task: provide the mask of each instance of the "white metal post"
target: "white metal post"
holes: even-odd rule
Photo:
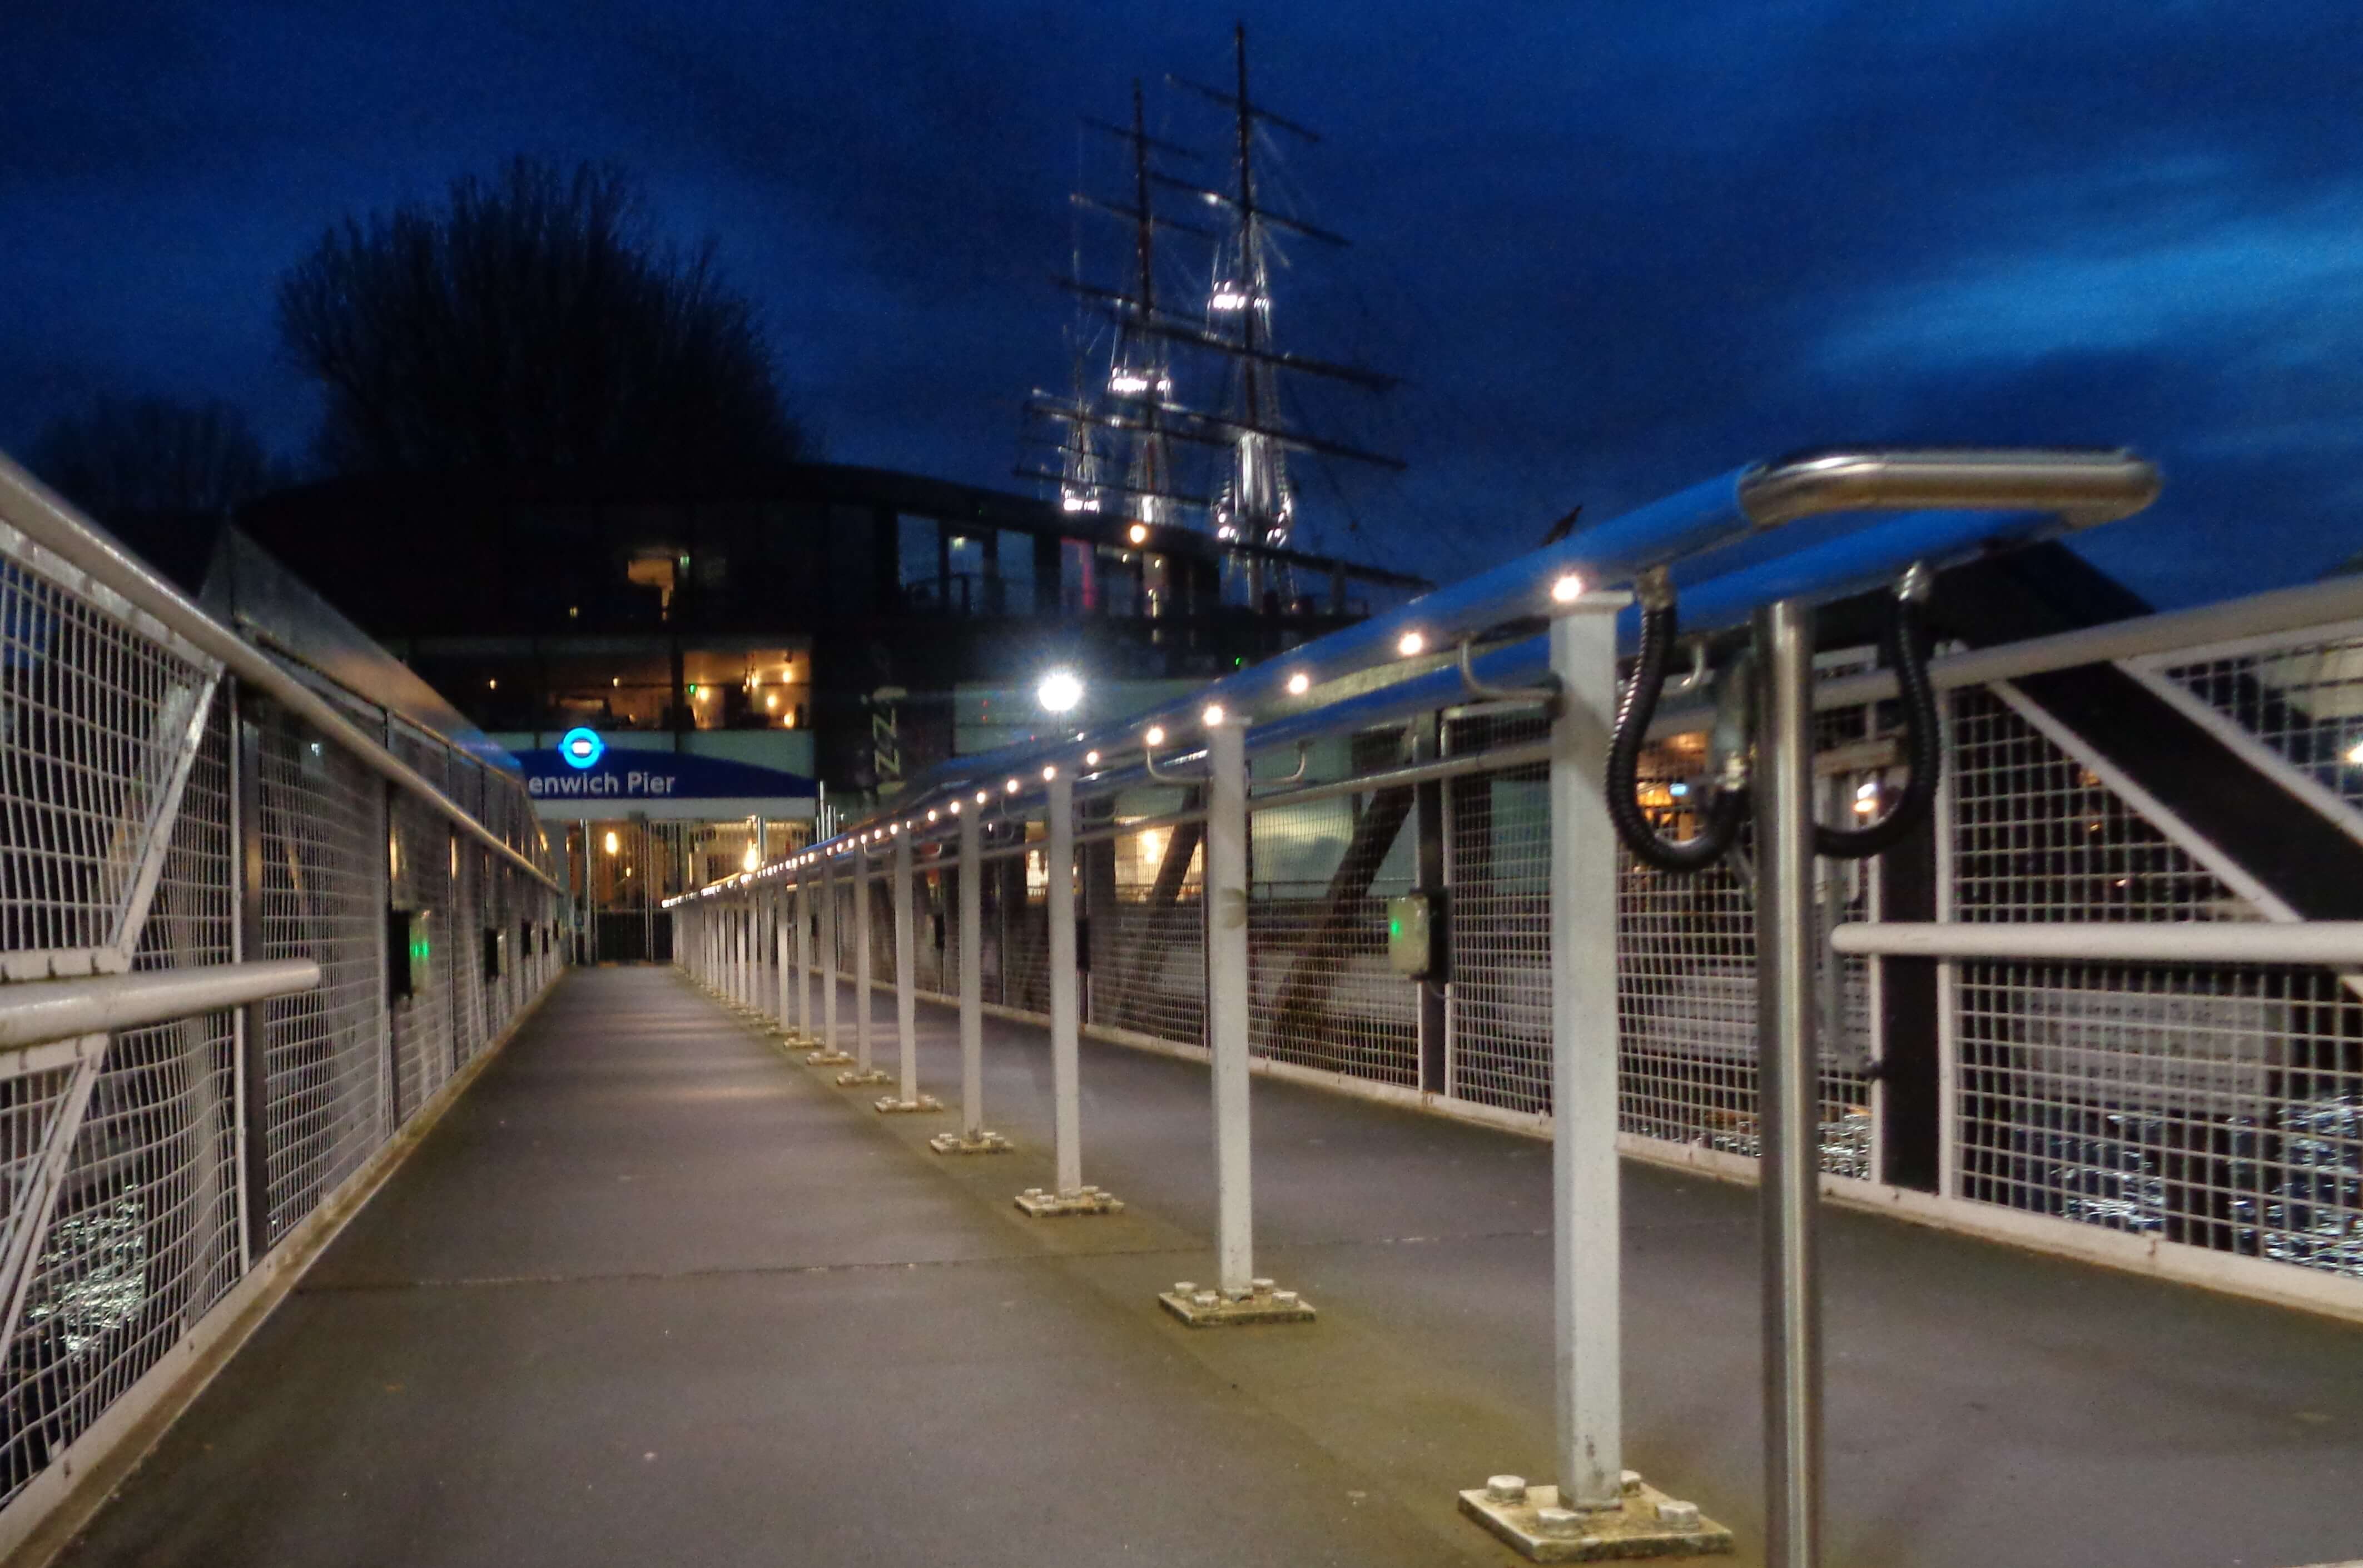
[[[870,912],[870,856],[866,846],[856,849],[853,905],[854,934],[854,992],[857,1052],[856,1073],[865,1077],[873,1072],[873,1029],[871,1012],[871,923]]]
[[[1225,1293],[1249,1289],[1254,1273],[1249,1119],[1249,1012],[1247,767],[1243,729],[1237,723],[1216,723],[1207,727],[1209,777],[1204,871],[1207,968],[1206,1024],[1210,1052],[1217,1192],[1217,1275]]]
[[[1581,1509],[1618,1507],[1622,1499],[1619,1167],[1617,1158],[1616,841],[1606,806],[1604,782],[1615,701],[1615,607],[1559,616],[1549,626],[1549,657],[1562,696],[1550,734],[1548,874],[1553,1105],[1553,1250],[1556,1461],[1564,1506]]]
[[[820,973],[818,980],[822,1012],[821,1051],[825,1055],[841,1055],[838,1043],[838,992],[836,970],[837,933],[836,926],[835,859],[831,856],[823,859],[820,896],[819,964]]]
[[[791,988],[794,975],[791,955],[792,923],[789,918],[789,891],[783,887],[774,890],[771,898],[776,976],[776,1024],[782,1035],[793,1035]]]
[[[1079,1012],[1073,884],[1074,839],[1071,779],[1063,768],[1049,778],[1047,794],[1047,872],[1046,902],[1048,923],[1048,980],[1057,1193],[1074,1194],[1082,1188],[1079,1098]]]
[[[965,811],[960,819],[958,850],[959,1027],[961,1059],[963,1138],[973,1140],[982,1132],[982,1013],[981,1009],[981,812]]]
[[[813,1038],[813,1019],[811,1004],[811,900],[809,881],[800,878],[793,886],[791,905],[793,926],[793,1029],[797,1037],[805,1041]]]
[[[894,953],[899,1099],[908,1105],[919,1101],[915,1045],[915,949],[911,834],[907,830],[894,834],[891,865]]]

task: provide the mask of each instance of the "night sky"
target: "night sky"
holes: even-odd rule
[[[2164,605],[2308,579],[2363,547],[2363,28],[2350,0],[2333,4],[1692,4],[1478,8],[1367,1],[1246,9],[1258,95],[1326,134],[1317,147],[1278,137],[1271,193],[1355,247],[1291,246],[1276,308],[1286,346],[1394,370],[1410,383],[1387,400],[1308,391],[1295,413],[1328,436],[1408,458],[1403,478],[1300,464],[1304,544],[1452,577],[1527,547],[1576,502],[1600,518],[1743,461],[1835,440],[2134,444],[2167,468],[2167,499],[2147,518],[2086,536],[2091,557]],[[638,174],[668,232],[716,237],[730,277],[760,303],[792,401],[832,457],[1010,489],[1023,397],[1066,381],[1064,271],[1077,221],[1065,197],[1078,177],[1116,196],[1118,149],[1076,119],[1126,117],[1131,78],[1148,79],[1152,130],[1216,151],[1220,109],[1162,85],[1164,72],[1225,81],[1235,6],[413,1],[401,5],[22,3],[0,28],[0,447],[19,450],[48,413],[97,392],[230,399],[286,454],[301,455],[316,417],[311,391],[280,359],[270,303],[273,281],[338,215],[427,196],[516,152],[616,160]],[[1085,226],[1085,272],[1118,282],[1117,234]],[[1204,259],[1175,254],[1172,284],[1204,284]]]

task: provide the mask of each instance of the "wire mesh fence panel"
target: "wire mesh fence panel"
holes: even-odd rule
[[[166,850],[171,791],[194,751],[217,667],[0,525],[0,801],[6,807],[0,832],[0,958],[17,977],[89,972],[97,950],[125,951],[135,940],[133,906],[142,867]]]
[[[237,1281],[240,1268],[231,1016],[225,1011],[119,1033],[109,1042],[33,1268],[18,1328],[6,1348],[0,1399],[0,1498],[12,1497],[133,1381],[161,1360],[179,1334]],[[145,972],[230,962],[236,915],[226,698],[216,697],[191,768],[133,966]],[[54,1109],[68,1074],[43,1070],[0,1086],[0,1122],[13,1205],[41,1111]]]
[[[1415,866],[1412,789],[1398,788],[1265,809],[1251,816],[1248,917],[1250,1050],[1274,1059],[1390,1084],[1416,1086],[1419,1077],[1417,992],[1414,984],[1387,967],[1387,898],[1411,889]]]
[[[2157,655],[2130,662],[2179,686],[2353,809],[2363,810],[2363,629],[2350,624],[2182,654]]]
[[[1094,869],[1087,900],[1090,966],[1086,996],[1090,1021],[1183,1043],[1204,1043],[1205,961],[1203,920],[1203,818],[1141,828],[1085,849],[1104,854],[1104,863]]]
[[[2232,969],[1965,963],[1958,986],[1963,1196],[2213,1251],[2263,1256],[2363,1278],[2363,1010],[2334,974],[2311,968],[2263,966]]]
[[[2363,1275],[2363,1008],[2341,977],[2313,968],[1965,963],[1956,967],[1958,1178],[1962,1197],[2206,1248]],[[1977,922],[2246,921],[2258,912],[2003,701],[1985,691],[1956,696],[1951,878],[1956,918]]]
[[[1048,856],[1044,845],[1036,843],[1000,861],[1003,1005],[1026,1011],[1047,1014],[1049,1003],[1048,965]]]
[[[895,982],[895,913],[893,897],[893,879],[889,867],[882,864],[869,875],[868,911],[870,924],[870,977],[874,986],[893,987]]]
[[[982,1002],[1014,1007],[1010,979],[1015,939],[1024,936],[1024,848],[1015,844],[980,853],[980,992]]]
[[[6,1493],[12,1496],[164,1355],[239,1275],[232,1019],[226,1010],[120,1033],[110,1041],[30,1282],[20,1327],[9,1345],[1,1403]]]
[[[1442,784],[1446,873],[1450,892],[1451,967],[1447,1008],[1448,1092],[1473,1103],[1538,1114],[1549,1110],[1552,1047],[1549,975],[1548,823],[1547,769],[1538,765],[1449,778]],[[1481,729],[1478,723],[1448,725],[1448,744],[1458,753],[1531,739],[1545,728],[1537,720],[1504,735]]]
[[[405,792],[394,796],[391,863],[392,903],[424,917],[417,958],[410,962],[413,982],[410,995],[394,1005],[393,1020],[398,1107],[406,1117],[447,1080],[453,1061],[452,944],[460,938],[453,917],[448,861],[452,840],[446,820],[417,798]]]
[[[452,940],[448,945],[451,961],[453,1027],[452,1066],[455,1070],[471,1058],[486,1039],[484,1021],[483,926],[481,901],[483,862],[486,853],[474,840],[453,836],[450,864]]]
[[[264,1098],[258,1129],[267,1157],[270,1189],[258,1205],[263,1244],[274,1242],[358,1167],[375,1145],[381,1126],[379,1011],[384,982],[380,962],[385,905],[381,878],[383,792],[374,775],[298,722],[283,718],[262,724],[259,748],[261,857],[261,958],[309,958],[321,967],[320,986],[261,1004],[261,1039]]]

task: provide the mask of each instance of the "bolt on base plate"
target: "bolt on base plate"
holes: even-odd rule
[[[893,1096],[882,1097],[874,1102],[874,1110],[882,1114],[937,1112],[946,1109],[937,1097],[922,1094],[912,1099],[903,1099]]]
[[[836,1075],[835,1082],[841,1087],[857,1087],[893,1082],[893,1076],[882,1070],[873,1068],[866,1071],[851,1070]]]
[[[842,1066],[850,1064],[856,1059],[851,1054],[835,1050],[820,1049],[808,1054],[804,1058],[806,1066]]]
[[[1120,1212],[1125,1205],[1100,1187],[1088,1185],[1073,1190],[1059,1192],[1029,1187],[1015,1198],[1015,1205],[1033,1218],[1048,1218]]]
[[[934,1152],[946,1155],[1002,1154],[1011,1152],[1013,1147],[1003,1135],[989,1130],[982,1130],[972,1138],[955,1132],[939,1133],[930,1138],[927,1143]]]
[[[1190,1281],[1177,1282],[1172,1290],[1158,1295],[1159,1305],[1190,1327],[1215,1327],[1314,1321],[1316,1318],[1315,1309],[1294,1291],[1277,1290],[1271,1279],[1258,1278],[1244,1291],[1226,1291],[1213,1287],[1202,1287]]]
[[[1734,1547],[1731,1530],[1703,1517],[1695,1503],[1676,1500],[1645,1484],[1636,1472],[1625,1471],[1620,1507],[1600,1510],[1576,1510],[1560,1507],[1558,1486],[1528,1485],[1513,1474],[1492,1477],[1484,1487],[1459,1493],[1460,1510],[1531,1561],[1551,1562],[1732,1553]]]

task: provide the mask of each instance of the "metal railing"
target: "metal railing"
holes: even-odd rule
[[[201,1382],[206,1353],[289,1282],[389,1165],[397,1142],[559,972],[559,900],[522,782],[382,712],[316,685],[219,624],[5,459],[0,459],[0,1126],[6,1211],[0,1246],[0,1555],[68,1512]]]
[[[2349,981],[2351,927],[2305,922],[2275,878],[2163,803],[2138,771],[2056,712],[2047,677],[2109,672],[2189,717],[2246,811],[2310,812],[2333,834],[2363,840],[2363,701],[2347,701],[2363,638],[2363,583],[2346,580],[1936,658],[1946,778],[1930,831],[1874,862],[1817,862],[1805,883],[1803,1003],[1819,1042],[1803,1084],[1808,1154],[1825,1199],[2292,1305],[2363,1319],[2363,1010]],[[1581,559],[1582,536],[1492,586],[1483,605],[1458,589],[1281,659],[1112,734],[974,759],[907,790],[892,817],[675,904],[684,966],[826,1049],[838,1039],[805,968],[890,985],[891,909],[908,892],[920,992],[1050,1024],[1056,1052],[1069,993],[1076,1035],[1218,1060],[1225,973],[1241,977],[1235,1029],[1253,1070],[1548,1136],[1566,1085],[1567,999],[1555,991],[1556,872],[1567,808],[1553,778],[1570,697],[1498,698],[1564,667],[1542,637],[1479,653],[1471,681],[1437,653],[1581,576],[1562,607],[1613,575]],[[1623,1154],[1752,1181],[1766,1143],[1758,958],[1760,872],[1752,861],[1677,879],[1617,852],[1613,856],[1614,971],[1613,1143]],[[1893,676],[1869,656],[1825,661],[1814,684],[1808,797],[1821,817],[1840,820],[1897,767]],[[1754,592],[1836,591],[1919,559],[1883,522],[1790,559],[1684,589],[1709,624],[1729,624]],[[1702,767],[1710,709],[1674,701],[1653,725],[1643,790],[1668,814]],[[1439,896],[1450,936],[1445,974],[1415,981],[1388,966],[1389,898],[1416,889]],[[1253,715],[1241,746],[1254,763],[1236,871],[1207,863],[1223,805],[1206,796],[1226,722],[1203,706]],[[1081,963],[1056,965],[1050,888],[1072,879]],[[1952,946],[1914,957],[1878,934],[1936,922]],[[2286,941],[2225,946],[2232,922],[2277,922]],[[1710,501],[1661,505],[1684,540]],[[2102,464],[2121,511],[2142,493],[2137,478]],[[731,930],[784,923],[793,940],[732,942]],[[962,1131],[985,1126],[968,1064]],[[2130,922],[2183,926],[2160,947]],[[2080,925],[2098,947],[2063,945]]]

